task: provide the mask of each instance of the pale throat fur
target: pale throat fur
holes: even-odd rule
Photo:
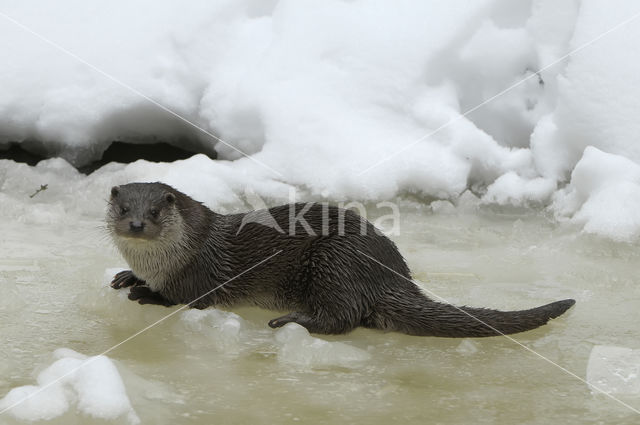
[[[162,229],[158,238],[152,239],[145,239],[122,236],[112,232],[115,245],[131,268],[135,276],[144,281],[153,291],[159,291],[172,280],[174,273],[181,270],[189,263],[193,256],[194,250],[189,248],[189,232],[181,215],[177,212],[166,217],[162,224]]]

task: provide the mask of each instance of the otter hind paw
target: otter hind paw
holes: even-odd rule
[[[133,286],[137,286],[144,285],[145,281],[139,279],[134,275],[132,271],[128,270],[119,272],[115,275],[111,283],[111,287],[115,289],[119,289],[128,287]]]
[[[300,312],[292,312],[288,314],[274,319],[269,322],[269,326],[272,328],[279,328],[291,322],[297,323],[307,329],[307,331],[311,333],[328,334],[342,334],[348,332],[356,327],[353,321],[335,315],[330,318],[324,318]]]
[[[288,314],[271,320],[267,324],[272,328],[277,328],[281,327],[290,322],[294,322],[306,327],[310,319],[307,315],[297,312],[293,312]]]

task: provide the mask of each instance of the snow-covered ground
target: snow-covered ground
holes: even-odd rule
[[[603,1],[595,0],[396,1],[392,7],[385,1],[278,1],[272,0],[111,2],[100,5],[77,0],[46,2],[4,0],[0,2],[0,46],[7,59],[0,64],[0,142],[19,141],[32,150],[62,157],[77,166],[99,157],[113,139],[140,140],[151,136],[216,149],[223,159],[241,159],[231,163],[200,160],[186,167],[160,170],[130,170],[120,179],[164,179],[182,189],[194,190],[190,182],[202,179],[217,190],[196,189],[201,199],[213,203],[231,198],[247,185],[263,196],[278,196],[284,184],[306,187],[311,194],[334,199],[385,199],[404,193],[456,200],[465,188],[472,188],[488,203],[550,206],[559,219],[572,219],[587,231],[624,241],[640,236],[640,152],[639,135],[640,61],[638,5],[634,0]],[[200,128],[194,127],[157,105],[167,108]],[[4,183],[4,194],[13,189]]]
[[[395,201],[403,219],[395,240],[426,287],[456,303],[501,308],[523,308],[566,297],[577,298],[576,308],[550,325],[517,338],[541,354],[638,409],[638,278],[640,223],[640,4],[632,0],[514,0],[424,1],[252,0],[108,2],[0,0],[0,139],[0,150],[12,141],[53,158],[32,167],[0,159],[0,356],[0,408],[68,373],[17,410],[0,414],[0,422],[47,419],[61,423],[112,422],[141,423],[260,422],[272,416],[282,423],[303,419],[322,421],[412,422],[427,418],[445,423],[541,423],[556,422],[635,423],[636,413],[507,340],[456,341],[417,338],[359,330],[345,337],[317,338],[294,326],[274,332],[264,325],[273,313],[259,310],[182,312],[102,357],[101,352],[164,316],[165,309],[137,306],[103,285],[114,267],[125,267],[100,227],[110,186],[133,181],[165,181],[222,213],[287,202],[293,188],[299,199],[365,201],[374,217],[377,201]],[[112,140],[149,141],[158,139],[219,153],[219,161],[200,155],[170,164],[110,163],[87,177],[74,169],[98,158]],[[94,393],[88,381],[105,383]]]

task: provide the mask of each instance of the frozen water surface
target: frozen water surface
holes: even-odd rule
[[[425,338],[360,329],[343,336],[315,336],[294,325],[274,332],[266,323],[279,313],[246,307],[232,310],[181,311],[106,354],[103,361],[115,361],[99,370],[105,380],[115,383],[110,398],[118,400],[118,382],[122,382],[134,413],[144,423],[264,423],[314,422],[421,423],[434,420],[440,423],[549,423],[636,423],[637,414],[606,397],[593,393],[590,387],[503,337],[470,340]],[[544,212],[479,206],[470,201],[467,206],[398,199],[401,210],[401,234],[393,237],[424,288],[454,303],[508,309],[525,308],[568,297],[577,298],[576,307],[544,327],[513,338],[586,380],[592,347],[603,345],[638,348],[637,311],[640,295],[637,282],[638,246],[581,233],[576,227],[551,221]],[[96,356],[178,308],[140,306],[106,285],[110,276],[126,265],[102,235],[100,215],[69,212],[54,222],[0,222],[0,277],[2,281],[0,393],[5,394],[23,386],[41,384],[42,371],[57,364],[51,353],[63,346],[87,356]],[[43,392],[61,413],[46,423],[105,423],[72,394],[66,406]],[[631,406],[640,407],[637,393],[615,393]],[[637,370],[637,363],[618,361],[617,368],[629,368],[627,375]],[[22,423],[7,412],[0,417],[2,423]],[[114,423],[133,423],[126,415],[109,419]],[[369,210],[373,219],[379,211],[374,205]],[[20,209],[21,201],[14,201],[13,208]],[[57,357],[71,356],[67,350]]]
[[[634,350],[626,347],[606,346],[597,346],[592,349],[589,361],[587,372],[587,376],[588,382],[609,393],[616,394],[625,394],[638,396],[640,393],[640,350]]]

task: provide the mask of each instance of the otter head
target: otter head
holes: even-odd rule
[[[131,241],[145,242],[157,240],[163,236],[163,228],[173,221],[177,213],[176,206],[176,195],[172,192],[170,187],[162,184],[154,183],[132,183],[120,186],[112,187],[107,218],[108,227],[114,237],[121,238]]]

